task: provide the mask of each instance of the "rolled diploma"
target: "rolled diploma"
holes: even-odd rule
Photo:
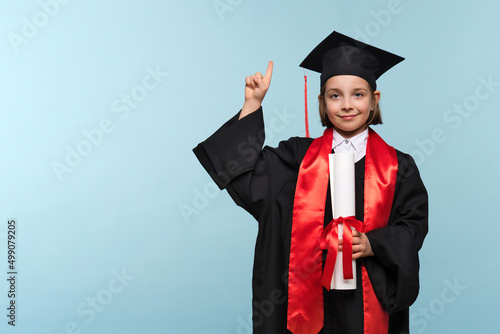
[[[331,189],[332,207],[333,218],[355,216],[355,182],[354,153],[335,153],[329,155],[330,185]],[[346,280],[343,276],[343,266],[342,251],[338,251],[331,284],[330,288],[338,290],[352,290],[356,289],[356,260],[352,260],[353,272],[353,279]],[[339,224],[338,229],[339,239],[342,239],[343,224]]]

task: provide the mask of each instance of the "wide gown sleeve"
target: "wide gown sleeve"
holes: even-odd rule
[[[418,254],[428,230],[428,196],[415,163],[411,156],[398,152],[399,168],[392,210],[387,227],[374,230],[367,233],[373,251],[375,255],[371,257],[365,258],[365,264],[375,292],[383,307],[391,314],[402,310],[410,306],[415,300],[419,291],[419,261]]]
[[[193,150],[200,162],[219,187],[227,190],[237,205],[242,207],[254,216],[257,220],[262,221],[264,216],[287,182],[296,177],[302,159],[312,140],[295,137],[280,143],[277,148],[266,147],[262,148],[265,136],[262,107],[238,121],[239,113],[227,122],[209,138],[197,146]]]

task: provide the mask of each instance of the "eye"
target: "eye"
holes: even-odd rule
[[[364,94],[360,92],[357,92],[353,95],[356,97],[363,97],[364,95]]]
[[[333,99],[337,99],[341,96],[337,93],[334,93],[329,96]]]

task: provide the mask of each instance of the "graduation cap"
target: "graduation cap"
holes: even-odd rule
[[[337,75],[354,75],[363,78],[371,85],[373,89],[376,89],[376,80],[385,72],[400,62],[404,60],[404,58],[354,39],[334,31],[318,45],[314,49],[303,61],[300,66],[307,69],[321,73],[321,87],[330,78]]]

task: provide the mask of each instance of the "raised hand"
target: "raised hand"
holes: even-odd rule
[[[245,78],[245,102],[241,111],[239,119],[244,117],[258,109],[261,105],[264,98],[269,88],[271,81],[273,69],[273,62],[269,60],[268,66],[266,72],[264,76],[259,72]]]

